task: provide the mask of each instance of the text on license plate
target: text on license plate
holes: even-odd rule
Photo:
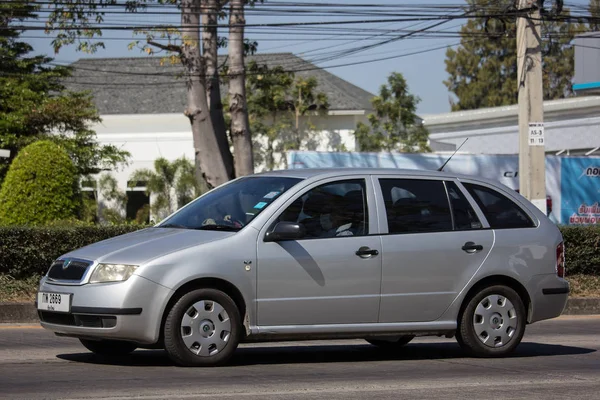
[[[70,294],[53,293],[39,292],[38,295],[38,309],[43,310],[59,312],[70,312]]]

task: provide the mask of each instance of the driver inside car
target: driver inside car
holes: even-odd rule
[[[351,229],[353,225],[351,219],[348,215],[346,204],[344,204],[343,200],[340,200],[331,210],[328,214],[321,214],[320,219],[323,230],[322,238],[323,237],[353,236]]]

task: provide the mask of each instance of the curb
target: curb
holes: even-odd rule
[[[0,303],[0,323],[26,323],[39,322],[39,318],[37,312],[37,310],[33,302],[31,303]]]
[[[34,303],[0,303],[0,323],[39,323],[39,318]],[[562,315],[591,315],[600,314],[600,298],[569,298]]]

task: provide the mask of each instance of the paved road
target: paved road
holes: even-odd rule
[[[231,366],[218,368],[180,368],[172,365],[163,351],[138,350],[129,358],[118,364],[108,364],[89,353],[73,339],[59,338],[35,326],[0,326],[0,399],[186,399],[207,398],[256,400],[337,399],[466,399],[600,399],[600,316],[592,317],[566,317],[529,326],[524,340],[513,357],[502,359],[477,359],[465,357],[454,340],[431,338],[417,339],[398,354],[385,353],[361,341],[306,342],[247,345],[238,350]]]

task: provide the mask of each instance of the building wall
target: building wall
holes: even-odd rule
[[[182,114],[153,114],[149,115],[104,115],[101,122],[91,127],[96,131],[98,141],[102,144],[111,144],[131,153],[130,163],[110,173],[118,180],[120,190],[128,190],[127,183],[132,174],[135,170],[144,168],[153,169],[154,160],[163,157],[172,161],[183,156],[193,161],[194,157],[193,139],[189,119]],[[333,111],[327,116],[311,116],[311,122],[315,129],[315,138],[306,150],[334,151],[344,149],[351,151],[355,150],[355,141],[353,131],[358,121],[366,121],[362,112],[353,112]],[[275,158],[277,165],[275,169],[285,168],[285,156],[276,153]],[[265,168],[264,164],[256,167],[256,172],[262,172]],[[100,198],[99,202],[103,203],[105,199]]]
[[[458,132],[437,132],[430,135],[432,141],[458,146],[467,138],[469,139],[460,151],[475,154],[515,154],[519,153],[518,125],[498,128],[491,126],[487,127],[483,124],[482,128],[468,129]],[[550,152],[569,151],[577,151],[581,149],[592,149],[600,145],[600,117],[549,122],[545,123],[545,131],[546,151]]]

